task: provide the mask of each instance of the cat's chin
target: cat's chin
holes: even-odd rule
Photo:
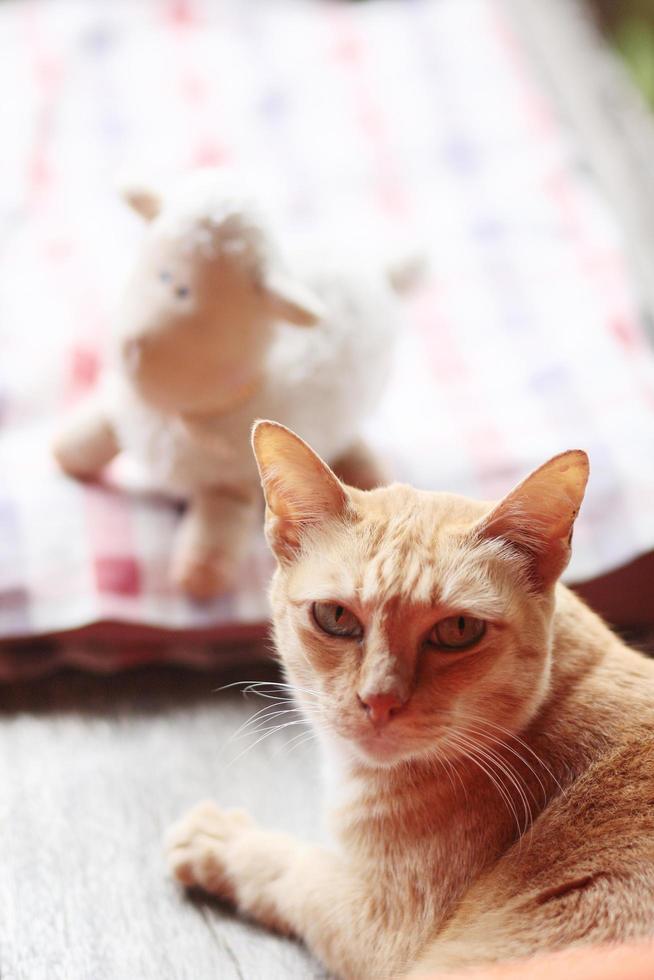
[[[349,749],[350,754],[360,763],[372,768],[388,768],[413,759],[416,754],[416,750],[399,739],[385,732],[372,732],[352,738],[352,737],[344,739]]]

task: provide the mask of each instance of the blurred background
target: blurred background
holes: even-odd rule
[[[141,630],[206,630],[211,645],[227,628],[261,632],[266,616],[265,583],[269,568],[262,543],[253,551],[234,594],[199,609],[174,591],[167,576],[167,561],[178,512],[167,500],[126,494],[119,472],[112,484],[78,484],[57,472],[47,446],[64,412],[94,392],[112,363],[115,311],[142,241],[143,225],[123,204],[116,188],[125,177],[162,183],[207,166],[236,170],[275,213],[286,245],[300,250],[356,244],[375,260],[404,251],[422,252],[427,272],[419,289],[406,298],[391,379],[365,433],[395,478],[493,500],[548,456],[574,445],[590,450],[594,475],[579,525],[569,578],[615,625],[648,629],[654,624],[650,579],[644,570],[654,550],[654,210],[654,122],[650,106],[654,3],[568,0],[325,0],[5,0],[0,5],[0,119],[4,179],[0,188],[0,503],[6,544],[0,568],[0,641],[8,672],[39,669],[15,644],[77,630],[78,658],[114,663],[138,661],[144,649],[100,648],[97,632],[107,620],[123,624],[136,644]],[[70,647],[57,641],[41,659],[71,656]],[[94,630],[94,647],[82,646],[84,629]]]
[[[649,103],[654,107],[654,2],[650,0],[587,0],[593,14],[607,37],[624,59],[634,80]]]

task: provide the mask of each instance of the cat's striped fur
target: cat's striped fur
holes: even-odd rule
[[[588,477],[586,455],[574,451],[551,460],[496,506],[397,485],[365,493],[343,486],[305,444],[281,426],[261,422],[254,435],[268,508],[267,534],[279,563],[272,590],[276,643],[287,677],[308,718],[316,725],[332,768],[330,813],[334,850],[317,848],[255,826],[246,816],[203,804],[171,832],[171,862],[177,878],[227,897],[246,915],[304,940],[335,974],[345,978],[387,978],[438,972],[567,946],[654,935],[654,665],[628,648],[557,579],[568,561],[572,527]],[[434,623],[459,614],[487,621],[486,632],[474,646],[452,652],[426,642]],[[344,638],[323,633],[311,612],[315,602],[337,602],[362,624],[363,636]]]

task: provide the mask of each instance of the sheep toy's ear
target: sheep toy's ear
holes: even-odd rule
[[[276,318],[300,326],[314,326],[325,314],[325,310],[321,301],[311,290],[295,280],[278,273],[268,274],[262,285],[265,304],[270,314]]]
[[[147,221],[152,221],[160,212],[162,205],[162,201],[160,196],[157,192],[142,185],[130,185],[121,187],[122,195],[127,204]]]

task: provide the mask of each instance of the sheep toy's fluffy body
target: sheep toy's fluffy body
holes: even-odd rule
[[[360,422],[379,398],[388,372],[398,313],[398,300],[388,270],[321,253],[320,261],[302,260],[291,279],[266,220],[252,202],[221,175],[204,172],[189,179],[164,200],[147,190],[130,191],[126,198],[149,222],[146,238],[125,295],[118,327],[119,357],[98,391],[57,440],[54,452],[65,471],[78,477],[92,477],[121,450],[130,454],[163,492],[189,500],[173,556],[173,576],[185,590],[204,597],[229,587],[245,550],[260,494],[248,436],[254,419],[273,418],[298,432],[347,478],[366,487],[377,479],[374,463],[358,441]]]

